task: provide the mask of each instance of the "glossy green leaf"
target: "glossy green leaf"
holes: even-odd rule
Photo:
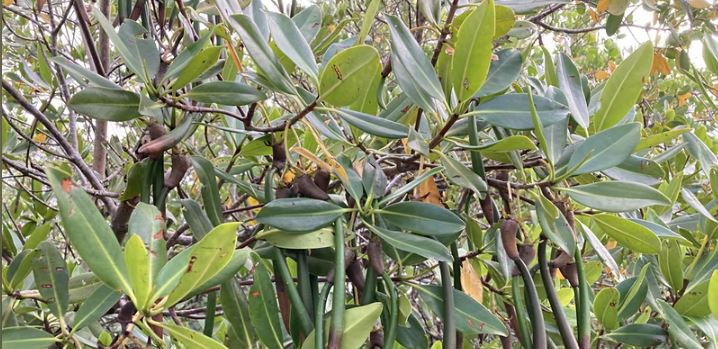
[[[205,281],[199,286],[194,289],[188,296],[189,297],[199,294],[210,288],[220,285],[236,275],[245,264],[252,250],[246,247],[241,249],[235,249],[229,262],[223,267],[213,276]]]
[[[322,16],[321,9],[316,5],[309,5],[293,17],[292,18],[299,30],[302,34],[307,42],[311,42],[315,38],[321,27],[322,21]]]
[[[481,97],[488,96],[500,92],[508,88],[519,77],[523,63],[523,59],[519,50],[513,49],[504,49],[496,53],[498,60],[492,61],[485,81],[475,96]],[[498,21],[498,10],[504,6],[496,6]],[[497,29],[498,31],[498,22]]]
[[[314,79],[316,79],[319,71],[311,48],[294,21],[282,14],[273,12],[268,12],[267,17],[269,24],[269,29],[273,39],[279,49],[292,60],[292,62]]]
[[[703,172],[708,174],[712,167],[718,167],[718,158],[707,145],[696,136],[692,133],[684,133],[682,136],[687,145],[687,148],[690,154],[700,162]]]
[[[108,88],[104,87],[90,86],[72,96],[68,102],[69,108],[78,113],[100,120],[120,122],[127,121],[140,117],[139,109],[140,99],[138,95],[132,92],[117,88]]]
[[[254,273],[254,282],[249,291],[249,312],[252,324],[257,335],[261,342],[270,349],[283,349],[283,338],[281,325],[279,317],[279,309],[277,305],[276,296],[270,276],[266,266],[259,260]]]
[[[493,48],[493,40],[495,29],[495,12],[493,0],[485,0],[464,19],[456,35],[451,66],[451,77],[455,93],[459,102],[463,102],[473,97],[483,85],[489,70]]]
[[[174,339],[183,345],[186,349],[227,349],[222,343],[199,332],[190,329],[184,326],[176,325],[165,321],[162,326]]]
[[[252,87],[243,83],[227,81],[214,81],[197,86],[187,93],[183,95],[195,101],[206,103],[214,103],[222,105],[235,106],[247,105],[262,100],[266,97],[263,93]]]
[[[280,248],[291,249],[316,249],[330,247],[334,246],[334,240],[333,230],[330,228],[323,228],[318,230],[304,233],[288,232],[276,229],[264,230],[255,235],[257,239],[267,241],[272,245]]]
[[[527,94],[505,94],[492,99],[485,103],[481,103],[476,110],[470,113],[479,116],[481,120],[495,126],[519,130],[529,130],[534,129],[534,125],[532,121],[528,96]],[[567,107],[555,101],[539,96],[533,96],[535,108],[543,126],[547,126],[565,120],[569,112]]]
[[[375,22],[375,18],[383,4],[381,0],[372,0],[368,2],[365,16],[363,17],[360,31],[357,36],[357,40],[356,45],[363,44],[366,37]]]
[[[2,330],[2,348],[25,349],[45,349],[57,341],[52,335],[44,331],[34,327],[24,326],[20,326],[16,327],[4,327]]]
[[[432,64],[407,27],[397,16],[386,16],[391,36],[391,58],[392,68],[402,90],[414,103],[425,110],[436,110],[434,103],[446,104],[443,90]]]
[[[573,230],[570,226],[564,215],[559,213],[556,207],[550,201],[542,200],[536,200],[536,214],[543,233],[547,237],[554,243],[560,247],[563,251],[570,255],[575,251],[577,238]]]
[[[661,299],[657,299],[658,309],[662,314],[665,320],[668,324],[668,332],[675,345],[679,345],[681,348],[694,349],[700,349],[704,347],[697,340],[696,336],[690,328],[688,324],[683,318],[672,306]]]
[[[189,83],[195,80],[216,63],[220,55],[223,48],[220,46],[211,46],[204,49],[193,57],[191,59],[186,66],[178,75],[177,79],[171,85],[173,90],[177,90],[182,88]]]
[[[718,320],[718,270],[714,270],[712,274],[709,282],[709,286],[707,294],[708,299],[709,307],[713,316]]]
[[[223,211],[221,205],[221,201],[219,193],[219,189],[216,180],[215,170],[213,164],[208,160],[199,156],[191,156],[192,164],[198,176],[201,183],[201,190],[203,202],[208,217],[214,226],[221,224],[224,220]]]
[[[62,256],[51,241],[46,241],[39,244],[37,249],[38,253],[33,254],[33,275],[40,294],[50,310],[56,317],[63,317],[69,302],[69,291],[68,286],[69,278],[65,261]]]
[[[251,324],[248,301],[244,292],[237,281],[233,278],[223,283],[220,289],[220,298],[225,317],[231,325],[231,329],[234,333],[236,338],[242,343],[236,343],[249,347],[254,343],[255,339],[254,329]]]
[[[237,238],[236,232],[240,223],[225,223],[217,226],[195,245],[194,245],[184,274],[175,288],[169,295],[166,305],[174,304],[181,300],[196,288],[211,278],[221,270],[232,258]]]
[[[174,79],[185,70],[190,62],[195,57],[203,51],[209,42],[210,37],[216,33],[216,29],[208,30],[202,34],[198,40],[189,45],[183,50],[171,61],[163,78],[163,80],[169,80]]]
[[[653,58],[653,46],[650,40],[637,49],[622,62],[611,75],[602,90],[600,98],[600,109],[593,117],[593,121],[595,130],[599,131],[611,128],[624,118],[636,102],[644,86],[643,79],[650,74]]]
[[[439,242],[433,239],[414,234],[394,231],[380,227],[371,225],[365,221],[365,225],[375,234],[379,236],[383,241],[400,250],[412,253],[427,258],[432,258],[439,261],[451,262],[453,259],[448,248]]]
[[[631,182],[611,181],[605,181],[582,185],[562,189],[568,194],[568,197],[585,206],[599,210],[609,212],[619,212],[630,211],[654,205],[670,205],[671,201],[663,194],[659,191],[649,186],[643,184]]]
[[[319,77],[319,88],[320,98],[337,107],[347,106],[353,103],[357,96],[364,96],[369,85],[367,82],[372,80],[381,73],[381,63],[379,54],[375,48],[367,45],[360,45],[345,49],[333,56],[324,66]]]
[[[314,231],[331,224],[334,220],[342,215],[348,209],[344,209],[334,204],[320,200],[304,198],[291,198],[287,199],[280,199],[274,200],[265,205],[259,213],[256,218],[259,223],[275,227],[281,230],[292,232],[307,232]]]
[[[645,281],[647,272],[650,265],[646,263],[639,272],[638,276],[627,279],[618,284],[616,287],[621,294],[619,310],[619,319],[624,320],[634,315],[643,303],[648,293],[648,286]]]
[[[603,338],[616,343],[620,343],[640,347],[650,347],[659,345],[665,343],[667,339],[667,333],[662,327],[652,324],[630,324],[619,328],[612,332],[603,336]]]
[[[237,14],[231,16],[230,24],[239,35],[243,44],[261,72],[272,85],[282,92],[293,95],[296,91],[289,81],[286,72],[279,62],[257,27],[250,17],[244,14]]]
[[[634,251],[649,254],[656,254],[660,252],[660,241],[656,235],[650,230],[639,224],[623,218],[606,214],[594,215],[593,220],[597,223],[601,230],[622,245]]]
[[[120,27],[120,33],[116,32],[112,24],[100,11],[98,7],[92,7],[92,14],[93,16],[107,34],[108,37],[123,59],[126,66],[147,84],[151,84],[155,73],[159,64],[159,54],[154,44],[154,41],[149,39],[140,39],[136,36],[142,34],[143,27],[134,21],[129,20],[125,21],[125,25]]]
[[[616,166],[624,162],[631,154],[638,143],[640,138],[640,126],[637,122],[614,127],[589,137],[579,144],[571,156],[566,168],[571,169],[578,168],[572,173],[575,175],[598,171]]]
[[[195,240],[200,240],[213,228],[212,224],[206,214],[197,202],[191,199],[182,199],[181,201],[184,216],[194,236]]]
[[[589,123],[589,114],[587,102],[582,89],[581,76],[570,57],[562,53],[558,57],[557,72],[558,86],[561,90],[566,98],[571,115],[578,124],[585,129],[588,129]]]
[[[673,231],[669,228],[663,225],[649,221],[638,219],[633,218],[629,218],[630,221],[637,223],[649,229],[660,238],[681,240],[682,242],[688,241],[684,237],[677,233]]]
[[[688,284],[680,298],[672,307],[681,315],[693,318],[702,318],[710,315],[710,310],[708,300],[709,279],[698,281]],[[672,257],[680,262],[680,258]]]
[[[714,222],[718,223],[718,219],[712,214],[689,189],[683,187],[680,192],[681,196],[686,203],[706,218]]]
[[[604,288],[596,294],[593,304],[593,312],[602,325],[607,330],[612,330],[618,327],[619,324],[618,319],[618,308],[620,293],[614,288]]]
[[[465,224],[456,214],[444,208],[429,203],[413,201],[404,201],[386,207],[376,211],[390,223],[398,227],[420,234],[430,236],[444,236],[453,234],[463,229]]]
[[[344,327],[342,331],[342,349],[359,349],[364,345],[374,327],[375,324],[382,312],[383,306],[379,302],[350,308],[347,308],[344,313]],[[314,330],[307,335],[306,339],[302,345],[301,349],[311,349],[315,348],[315,337]],[[328,337],[329,320],[325,321],[325,329],[324,333]]]
[[[121,88],[118,85],[102,76],[79,65],[73,62],[62,56],[56,56],[51,58],[51,60],[59,65],[74,77],[81,77],[88,81],[92,85],[113,89]]]
[[[446,171],[446,174],[449,180],[458,185],[465,188],[470,189],[478,193],[487,193],[488,187],[485,181],[471,169],[449,155],[442,153],[440,153],[443,165]]]
[[[661,251],[658,256],[659,267],[663,276],[674,291],[678,291],[682,289],[684,284],[684,279],[682,262],[683,250],[676,240],[670,240],[665,242],[664,240]]]
[[[707,68],[716,76],[718,76],[718,41],[716,41],[715,36],[708,32],[706,32],[702,40],[701,40],[703,45],[702,50],[702,56]]]
[[[335,110],[338,116],[351,125],[369,134],[380,137],[390,139],[398,139],[407,137],[409,131],[408,127],[402,124],[386,119],[351,110],[344,109],[340,110]]]
[[[88,265],[94,274],[107,285],[116,290],[121,290],[131,295],[131,289],[127,274],[127,270],[120,246],[112,231],[88,194],[72,182],[70,173],[57,167],[51,167],[46,171],[56,197],[65,233],[76,251]]]
[[[136,234],[132,234],[125,245],[124,259],[128,269],[128,277],[135,297],[132,302],[140,309],[144,309],[148,304],[154,285],[154,276],[150,269],[150,256],[141,237]]]
[[[101,285],[88,297],[86,301],[81,304],[74,317],[74,321],[72,327],[72,332],[75,332],[101,319],[120,299],[122,294],[111,289],[103,285]]]
[[[508,331],[504,324],[493,314],[488,309],[460,290],[453,289],[455,306],[455,310],[452,314],[456,323],[457,330],[469,334],[492,334],[502,336],[506,336]],[[443,296],[442,287],[435,285],[415,286],[421,297],[429,306],[432,311],[440,317],[444,317],[443,305],[444,301]]]
[[[10,288],[13,290],[21,289],[24,281],[33,269],[35,257],[40,251],[34,250],[24,250],[17,254],[10,263],[7,268],[6,274],[4,276],[8,280]]]

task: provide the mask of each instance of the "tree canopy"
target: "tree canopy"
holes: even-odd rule
[[[433,348],[522,348],[718,347],[718,9],[714,0],[374,0],[304,1],[4,0],[2,41],[2,345],[8,348]]]

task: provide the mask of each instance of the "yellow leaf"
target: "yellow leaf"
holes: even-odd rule
[[[437,205],[438,206],[443,207],[442,203],[442,199],[437,186],[433,177],[429,177],[416,188],[416,192],[415,194],[421,201]]]
[[[591,9],[589,9],[588,11],[590,18],[591,16],[592,23],[598,23],[600,19],[598,13],[595,11]]]
[[[474,268],[473,264],[467,259],[462,262],[461,275],[460,273],[461,284],[463,288],[464,293],[468,294],[472,298],[481,304],[483,297],[483,288],[480,276],[478,274]]]
[[[605,246],[606,246],[607,249],[611,249],[616,247],[617,243],[615,240],[611,240],[607,242]]]
[[[600,13],[606,12],[609,6],[611,1],[609,0],[599,0],[599,1],[596,8],[597,12]]]
[[[616,65],[614,61],[610,60],[607,63],[609,71],[612,72],[616,69],[617,66]]]
[[[692,98],[692,93],[690,92],[686,92],[686,93],[678,95],[677,97],[678,101],[678,105],[679,107],[685,105],[687,101],[691,96]]]
[[[282,179],[283,179],[284,184],[287,185],[293,182],[293,181],[295,177],[295,173],[291,170],[287,170],[289,171],[286,171]]]
[[[660,73],[664,75],[669,75],[671,71],[670,67],[667,60],[660,52],[654,52],[653,65],[652,63],[651,74],[654,75]]]
[[[608,79],[610,75],[608,72],[604,71],[597,71],[595,74],[595,79],[599,81],[602,81]]]
[[[37,133],[33,138],[34,141],[38,143],[43,143],[47,140],[47,136],[43,133]]]
[[[15,1],[13,0],[3,0],[3,4],[4,6],[8,6],[13,5]]]

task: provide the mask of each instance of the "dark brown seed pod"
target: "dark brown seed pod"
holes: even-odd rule
[[[380,240],[371,240],[367,246],[367,253],[369,260],[370,265],[377,275],[382,275],[385,270],[383,254],[383,249]]]
[[[169,188],[173,188],[179,185],[185,174],[191,165],[191,161],[187,156],[178,154],[172,154],[171,159],[171,169],[166,174],[164,180],[164,186]]]
[[[273,166],[280,171],[284,169],[286,161],[286,149],[283,142],[272,144],[272,162]]]
[[[553,268],[560,268],[568,264],[573,262],[573,258],[569,255],[562,251],[560,251],[559,255],[555,258],[552,260],[548,262],[548,265]]]
[[[489,224],[493,225],[496,221],[495,219],[496,215],[494,211],[494,206],[492,201],[489,195],[487,195],[484,199],[480,199],[480,203],[484,216]]]
[[[573,287],[579,287],[579,280],[578,275],[577,268],[575,263],[569,263],[559,268],[559,270],[563,276],[569,283]]]
[[[346,274],[348,278],[354,286],[360,292],[362,292],[364,288],[364,279],[361,265],[357,259],[353,259],[349,265],[347,269],[347,273]]]
[[[288,198],[292,196],[292,192],[290,188],[277,188],[275,191],[275,198],[277,199]]]
[[[356,255],[353,250],[346,249],[344,253],[344,259],[345,271],[346,273],[346,268],[348,268],[351,262],[355,259]],[[334,282],[335,269],[333,268],[327,273],[327,277],[326,275],[328,281]]]
[[[137,196],[133,198],[125,201],[121,201],[118,208],[112,217],[111,222],[111,227],[118,241],[121,242],[123,241],[125,236],[128,231],[128,222],[133,211],[135,206],[139,200]]]
[[[166,130],[163,125],[157,122],[153,122],[148,125],[147,129],[151,140],[154,140],[166,134]]]
[[[131,301],[126,301],[120,308],[117,317],[118,321],[121,325],[123,333],[127,333],[127,326],[132,323],[132,319],[137,309]]]
[[[536,255],[536,253],[535,249],[533,245],[528,245],[520,244],[518,247],[519,251],[519,255],[521,259],[527,266],[532,264],[531,263],[534,259]]]
[[[320,188],[312,181],[308,175],[301,175],[295,179],[294,186],[296,186],[297,190],[302,196],[316,199],[321,200],[328,200],[329,198],[328,194]]]
[[[314,173],[314,181],[315,185],[325,192],[327,192],[329,187],[330,181],[330,174],[327,170],[321,169],[320,169]]]
[[[513,260],[520,258],[520,256],[516,242],[516,235],[519,229],[519,225],[516,221],[512,219],[508,219],[503,222],[500,228],[501,233],[501,237],[504,248],[509,258]]]

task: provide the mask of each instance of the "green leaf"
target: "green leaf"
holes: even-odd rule
[[[281,230],[292,232],[307,232],[314,231],[331,224],[335,220],[348,210],[331,203],[315,199],[301,198],[276,199],[265,205],[256,217],[258,223],[275,227]]]
[[[208,217],[214,226],[221,224],[224,220],[224,218],[218,186],[216,180],[216,176],[214,167],[210,161],[200,156],[192,156],[191,158],[193,166],[201,184],[201,192],[204,206]]]
[[[463,229],[465,225],[461,218],[452,212],[444,208],[428,203],[413,201],[403,201],[375,211],[378,213],[390,223],[398,227],[420,234],[430,236],[442,236],[451,235]]]
[[[602,325],[607,330],[612,330],[619,326],[618,317],[618,306],[620,294],[615,288],[609,287],[601,290],[597,293],[593,302],[593,312]]]
[[[321,9],[316,5],[310,5],[291,18],[302,34],[307,42],[312,42],[321,28],[322,20],[322,16]]]
[[[81,77],[86,80],[91,84],[102,87],[113,89],[121,88],[120,86],[102,76],[83,67],[73,62],[62,56],[57,56],[50,58],[53,62],[59,65],[74,77],[78,82],[83,83],[76,78]]]
[[[128,269],[129,280],[132,287],[135,298],[131,299],[138,309],[145,309],[148,305],[154,285],[154,279],[155,275],[151,272],[150,267],[149,254],[141,237],[136,234],[132,234],[125,245],[124,259]]]
[[[166,262],[166,242],[164,238],[165,222],[161,213],[155,206],[140,202],[137,204],[130,217],[128,228],[129,234],[138,234],[149,248],[148,272],[150,273],[150,280],[155,280],[159,272]]]
[[[668,228],[663,225],[652,222],[639,219],[630,218],[629,220],[633,222],[637,223],[649,229],[660,238],[673,239],[680,240],[685,242],[687,241],[684,237],[679,234],[674,232]]]
[[[16,327],[4,327],[2,330],[2,348],[23,349],[45,349],[54,343],[59,342],[50,334],[34,327],[22,326]]]
[[[433,239],[408,233],[394,231],[371,225],[365,221],[363,222],[372,232],[380,237],[383,241],[400,250],[413,253],[426,258],[432,258],[440,261],[451,262],[453,259],[448,248],[439,242]]]
[[[213,228],[212,224],[206,214],[197,202],[191,199],[180,199],[183,209],[183,213],[193,235],[195,240],[200,240]]]
[[[30,237],[26,239],[25,243],[23,246],[23,250],[33,249],[37,247],[41,242],[45,241],[53,226],[53,222],[47,222],[37,227],[31,234]]]
[[[495,10],[493,0],[485,0],[466,17],[459,28],[454,46],[454,53],[452,57],[451,76],[455,93],[460,103],[472,98],[485,82],[490,65],[493,48],[493,40],[495,29]]]
[[[500,336],[504,336],[508,335],[508,331],[504,324],[488,309],[460,290],[453,289],[455,306],[455,310],[452,315],[456,323],[457,330],[469,334],[491,334]],[[420,286],[416,285],[415,287],[423,299],[434,313],[440,317],[444,317],[443,305],[444,301],[442,287],[435,285]]]
[[[121,298],[122,294],[111,289],[101,284],[81,305],[75,314],[72,329],[73,333],[96,321],[100,320]]]
[[[449,155],[445,154],[443,153],[439,153],[442,159],[442,162],[446,170],[446,174],[449,180],[458,185],[465,188],[470,189],[478,193],[484,193],[488,191],[488,187],[485,181],[477,174],[469,168],[453,158]]]
[[[75,250],[99,279],[113,289],[124,291],[128,296],[132,294],[131,288],[127,275],[127,270],[119,243],[104,218],[98,210],[93,201],[83,189],[77,186],[72,182],[70,173],[56,167],[50,167],[46,172],[57,199],[59,211],[65,232],[70,242]]]
[[[699,213],[709,220],[718,223],[718,219],[712,214],[708,210],[692,192],[688,188],[683,187],[680,192],[681,196],[685,202]]]
[[[673,306],[674,309],[680,314],[688,317],[697,318],[702,318],[711,314],[708,299],[709,280],[706,280],[690,283],[686,288],[681,296]],[[682,253],[679,255],[675,255],[672,257],[680,263],[681,259],[676,256],[684,256]],[[680,250],[677,252],[683,252]]]
[[[334,110],[340,118],[355,127],[369,134],[380,137],[390,139],[398,139],[408,137],[409,130],[407,126],[390,120],[351,110],[343,109],[341,110]]]
[[[168,306],[176,303],[181,300],[187,295],[219,272],[232,258],[237,238],[236,232],[240,223],[225,223],[217,226],[193,247],[191,255],[184,274],[177,285],[168,297],[166,304]]]
[[[541,45],[542,55],[543,53],[544,69],[544,78],[547,84],[551,86],[558,86],[558,79],[555,65],[551,57],[551,53],[545,46]]]
[[[319,90],[320,98],[333,105],[338,107],[351,105],[357,96],[364,96],[369,85],[367,82],[372,80],[381,73],[381,63],[379,54],[374,47],[366,45],[360,45],[347,48],[336,54],[324,65],[319,77]]]
[[[684,319],[672,306],[661,299],[657,299],[658,309],[662,314],[665,320],[668,324],[668,332],[675,345],[679,345],[681,348],[694,349],[700,349],[704,347],[696,340],[696,336]]]
[[[205,83],[194,88],[183,96],[202,103],[214,103],[222,105],[235,106],[247,105],[267,98],[263,93],[252,87],[243,83],[226,81],[215,81],[213,82]]]
[[[507,34],[513,27],[516,21],[514,12],[510,7],[499,5],[495,5],[495,26],[494,39],[496,39]]]
[[[176,90],[180,89],[200,76],[217,62],[223,48],[222,46],[211,46],[206,48],[191,58],[186,67],[179,73],[177,78],[171,85],[172,90]]]
[[[221,284],[225,282],[236,275],[245,264],[252,249],[246,247],[241,249],[235,249],[229,262],[216,273],[216,274],[194,289],[188,296],[189,297],[199,294],[210,288]]]
[[[264,240],[277,247],[287,249],[319,249],[334,246],[334,240],[333,229],[329,228],[323,228],[318,230],[304,233],[288,232],[276,229],[263,230],[256,235],[256,238],[260,240]]]
[[[664,240],[661,251],[658,256],[659,267],[664,277],[672,289],[676,292],[680,291],[683,287],[684,283],[684,279],[682,262],[683,250],[676,240],[670,240],[665,242]]]
[[[653,205],[671,205],[671,201],[661,192],[649,186],[643,184],[632,182],[610,181],[604,181],[561,189],[567,193],[570,198],[585,206],[599,210],[609,212],[618,212],[631,211]]]
[[[375,22],[375,18],[383,4],[381,0],[371,0],[368,5],[365,16],[363,16],[361,28],[356,40],[357,45],[363,44],[366,37]]]
[[[718,319],[718,270],[714,270],[710,279],[709,284],[709,288],[707,294],[708,301],[711,312],[716,319]]]
[[[506,94],[494,98],[485,103],[481,103],[476,110],[469,114],[479,115],[481,121],[487,122],[492,125],[510,129],[521,130],[531,130],[535,128],[531,116],[528,94]],[[567,107],[555,101],[539,96],[533,96],[534,104],[541,123],[545,127],[559,122],[565,120],[569,112]]]
[[[639,347],[651,347],[660,345],[666,342],[667,333],[662,327],[652,324],[629,324],[603,336],[606,339],[613,342],[636,346]]]
[[[22,288],[24,281],[33,269],[35,257],[40,251],[34,250],[23,250],[14,257],[12,261],[8,266],[7,269],[6,279],[9,280],[9,285],[12,290],[17,290]]]
[[[49,241],[45,241],[40,243],[37,249],[38,253],[34,254],[33,263],[33,275],[40,294],[45,301],[51,312],[57,317],[63,317],[69,302],[69,294],[68,286],[69,278],[65,262],[57,248]]]
[[[715,76],[718,76],[718,43],[710,32],[706,32],[702,40],[701,40],[703,45],[702,50],[702,56],[706,66]]]
[[[250,17],[243,14],[237,14],[231,16],[230,24],[239,35],[243,44],[261,72],[272,85],[280,91],[289,94],[295,94],[296,90],[290,82],[286,72],[259,31],[259,30]]]
[[[640,124],[636,123],[628,124],[614,127],[589,137],[579,144],[571,156],[566,169],[572,169],[578,167],[572,174],[575,175],[603,170],[609,168],[616,166],[624,162],[631,154],[638,143],[640,138]]]
[[[636,102],[644,86],[643,79],[647,77],[650,73],[653,59],[653,46],[651,40],[642,45],[622,62],[611,75],[602,90],[600,98],[600,110],[593,116],[594,128],[597,132],[603,130],[610,128],[615,125],[624,118]]]
[[[425,181],[430,177],[444,170],[444,167],[438,166],[424,172],[420,175],[410,182],[402,186],[395,191],[383,198],[378,204],[378,206],[382,206],[387,203],[391,202],[401,197],[405,194],[411,191]]]
[[[713,167],[718,167],[718,157],[696,136],[692,133],[684,133],[683,138],[687,145],[688,152],[695,158],[698,160],[701,165],[703,171],[707,176]]]
[[[249,293],[249,314],[255,331],[262,344],[266,346],[270,349],[283,349],[283,338],[281,325],[279,317],[279,310],[273,285],[267,268],[260,259],[256,267],[254,274],[254,282],[250,288]]]
[[[160,271],[157,278],[157,287],[155,290],[152,298],[161,298],[173,291],[185,273],[194,249],[196,245],[193,245],[178,254],[167,262]]]
[[[621,297],[619,309],[619,319],[624,320],[634,315],[639,309],[646,298],[648,290],[648,286],[645,280],[648,269],[651,265],[645,264],[641,269],[639,275],[625,280],[618,284],[617,288],[621,294]]]
[[[297,26],[292,20],[283,14],[268,11],[267,16],[269,23],[269,28],[274,41],[279,49],[288,57],[301,69],[308,74],[316,81],[319,69],[318,69],[312,50]]]
[[[183,50],[171,61],[163,78],[164,81],[174,79],[184,71],[192,59],[202,52],[202,51],[209,42],[210,37],[216,33],[215,28],[204,32],[198,40],[189,45]]]
[[[485,81],[477,93],[476,97],[483,97],[498,93],[508,88],[517,79],[521,72],[523,61],[520,51],[515,49],[505,49],[496,53],[498,60],[492,61]],[[496,6],[497,15],[498,20],[498,10],[504,6]],[[498,31],[498,22],[497,29]]]
[[[602,231],[618,242],[622,245],[634,251],[649,254],[658,254],[660,251],[660,241],[656,235],[650,230],[639,224],[623,218],[606,214],[594,215],[593,220],[598,224]]]
[[[390,31],[391,39],[391,62],[394,73],[403,92],[417,105],[425,110],[435,111],[434,102],[436,101],[442,105],[446,105],[445,96],[438,78],[431,63],[407,27],[397,16],[386,16]]]
[[[588,129],[589,123],[589,114],[588,107],[581,83],[581,76],[570,57],[562,53],[558,55],[557,77],[558,81],[558,86],[566,98],[570,112],[575,121],[584,129]]]
[[[381,303],[377,302],[361,306],[354,307],[346,309],[344,313],[344,326],[342,332],[342,349],[358,349],[362,347],[369,337],[369,335],[382,312],[383,307]],[[315,348],[315,337],[314,330],[307,335],[305,342],[301,346],[302,349],[311,349]],[[324,336],[328,337],[329,320],[324,321],[325,327]]]
[[[100,120],[119,122],[128,121],[142,116],[139,112],[140,98],[138,95],[132,92],[117,88],[110,88],[91,86],[72,96],[68,102],[68,107],[74,111],[81,114]]]
[[[541,227],[543,233],[553,242],[569,255],[573,255],[576,248],[576,242],[577,238],[573,230],[566,219],[550,201],[546,200],[537,200],[535,205],[537,218]]]
[[[186,327],[165,322],[161,326],[167,330],[171,337],[172,337],[180,343],[187,349],[224,349],[228,348],[218,341],[199,332],[190,329]]]
[[[233,278],[223,283],[220,289],[220,298],[225,317],[229,322],[235,337],[242,342],[238,344],[248,348],[255,342],[255,337],[254,330],[251,324],[249,310],[249,306],[244,292],[236,279]]]

